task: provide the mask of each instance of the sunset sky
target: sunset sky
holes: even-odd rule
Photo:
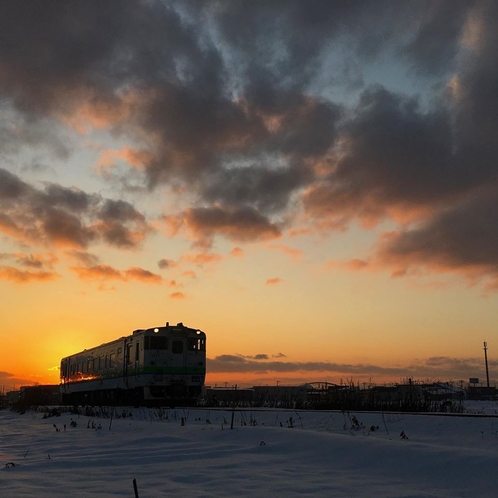
[[[483,341],[487,341],[491,380],[498,378],[498,3],[491,1],[426,0],[322,1],[80,1],[0,1],[0,387],[6,390],[33,383],[58,383],[61,357],[129,334],[135,329],[180,322],[207,332],[208,385],[249,385],[319,381],[391,382],[408,377],[419,379],[485,379]]]

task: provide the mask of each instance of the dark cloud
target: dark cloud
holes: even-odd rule
[[[400,53],[405,56],[412,65],[414,71],[426,75],[439,75],[451,69],[457,56],[467,14],[472,7],[473,2],[463,0],[457,1],[425,1],[418,2],[425,15],[419,17],[418,28],[411,41],[399,49]]]
[[[250,359],[258,361],[264,360],[268,360],[269,358],[270,357],[266,354],[264,354],[260,353],[262,354],[250,355],[237,355],[245,359]]]
[[[162,258],[164,259],[159,260],[157,264],[160,269],[168,269],[176,266],[176,264],[173,260]]]
[[[498,188],[494,187],[476,193],[476,195],[441,213],[419,227],[406,230],[401,230],[385,234],[381,241],[377,257],[380,262],[395,267],[406,274],[410,268],[422,266],[439,271],[453,271],[460,272],[473,279],[485,279],[489,276],[491,287],[498,286],[498,227],[495,216],[498,211]]]
[[[20,179],[20,178],[8,171],[4,169],[0,168],[0,202],[4,202],[18,199],[24,195],[31,191],[31,187]]]
[[[170,224],[176,230],[184,224],[196,240],[204,241],[204,245],[209,246],[209,242],[215,235],[222,235],[233,241],[267,240],[280,237],[281,233],[281,229],[274,223],[254,209],[249,207],[245,207],[233,210],[217,206],[210,208],[191,208],[177,216],[173,217],[166,217],[165,222]]]
[[[46,271],[42,270],[36,271],[24,270],[20,270],[17,268],[9,266],[0,266],[0,279],[22,284],[36,282],[45,282],[58,279],[60,276],[56,271]]]
[[[33,380],[30,380],[19,377],[12,373],[3,371],[0,371],[0,384],[5,387],[6,391],[17,389],[18,391],[21,386],[27,385],[31,385],[34,383]]]
[[[451,129],[448,116],[438,110],[429,113],[422,111],[417,99],[399,96],[382,88],[370,88],[363,93],[354,116],[344,129],[344,147],[330,174],[309,188],[304,199],[306,208],[311,215],[349,223],[353,218],[381,220],[389,216],[389,209],[410,210],[439,204],[464,188],[463,178],[459,178],[451,147]]]
[[[0,206],[2,210],[0,217],[0,231],[20,242],[27,242],[40,245],[49,244],[70,247],[80,250],[85,249],[95,242],[103,241],[112,246],[128,249],[135,249],[152,230],[144,216],[126,201],[105,199],[95,194],[88,194],[81,190],[49,184],[43,189],[37,189],[6,170],[0,167]]]
[[[494,2],[428,0],[335,2],[308,1],[159,2],[124,3],[114,1],[73,3],[5,2],[0,3],[0,98],[8,112],[0,128],[0,152],[10,153],[26,146],[44,148],[62,158],[72,149],[59,132],[65,125],[76,129],[107,128],[115,137],[133,141],[142,157],[132,161],[134,186],[138,177],[151,191],[165,183],[188,194],[189,207],[167,217],[176,227],[185,224],[200,246],[209,247],[216,236],[242,242],[280,237],[284,219],[288,225],[301,208],[320,230],[342,229],[359,220],[365,228],[388,219],[400,224],[399,234],[383,245],[383,256],[404,253],[413,261],[430,263],[446,257],[448,271],[459,271],[477,263],[482,271],[494,274],[493,246],[495,239],[489,195],[478,193],[497,184],[498,70],[496,47],[498,40],[498,9]],[[0,231],[20,242],[59,244],[83,251],[98,242],[126,249],[138,248],[152,230],[144,215],[131,204],[52,184],[40,190],[0,168]],[[467,245],[477,226],[482,245],[475,255]],[[420,83],[421,95],[407,95],[406,73],[415,89]],[[376,77],[384,86],[369,85]]]
[[[125,270],[119,270],[109,265],[101,264],[89,266],[70,267],[70,269],[76,273],[81,280],[94,280],[104,282],[115,280],[127,282],[132,281],[139,281],[145,283],[149,283],[160,284],[162,281],[162,277],[142,268],[132,267]]]
[[[208,360],[208,368],[211,373],[252,373],[256,374],[269,372],[284,373],[300,372],[303,376],[318,372],[331,376],[338,377],[345,376],[366,378],[371,377],[383,377],[398,378],[409,377],[421,379],[458,380],[478,376],[483,370],[481,359],[471,358],[432,357],[409,365],[388,367],[371,364],[354,364],[327,362],[258,361],[248,356],[224,354]],[[491,367],[496,366],[494,361]]]
[[[34,254],[16,254],[16,261],[19,265],[31,268],[41,269],[44,268],[52,269],[54,264],[54,263],[58,261],[57,257],[53,255],[45,255]]]
[[[84,251],[70,250],[65,252],[69,257],[73,259],[87,267],[96,266],[99,262],[99,257],[93,254]]]

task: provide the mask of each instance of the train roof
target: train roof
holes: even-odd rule
[[[171,325],[167,321],[165,326],[154,327],[146,329],[138,329],[133,331],[133,335],[142,333],[147,332],[152,333],[156,333],[162,330],[172,331],[176,331],[187,330],[203,333],[201,330],[185,326],[181,321],[175,325]]]
[[[89,353],[104,346],[109,346],[115,343],[119,343],[128,337],[138,334],[143,333],[156,333],[162,330],[174,331],[187,330],[194,331],[200,334],[205,334],[204,332],[198,329],[192,328],[185,326],[180,322],[175,325],[171,325],[167,321],[165,326],[154,327],[146,329],[140,329],[134,330],[132,334],[127,336],[123,336],[119,338],[101,344],[87,349],[82,350],[66,356],[62,358],[62,360],[85,353]]]

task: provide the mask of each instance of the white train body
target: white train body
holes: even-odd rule
[[[60,373],[61,379],[61,391],[63,402],[72,404],[153,403],[167,402],[173,400],[177,402],[192,400],[200,395],[204,384],[206,369],[206,336],[204,332],[184,326],[181,322],[171,327],[167,322],[166,326],[134,331],[132,335],[118,339],[61,359]]]

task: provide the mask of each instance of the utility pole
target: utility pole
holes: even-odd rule
[[[487,385],[488,389],[490,387],[489,374],[488,364],[487,353],[487,342],[485,342],[483,343],[484,347],[484,353],[485,361],[486,375]]]

